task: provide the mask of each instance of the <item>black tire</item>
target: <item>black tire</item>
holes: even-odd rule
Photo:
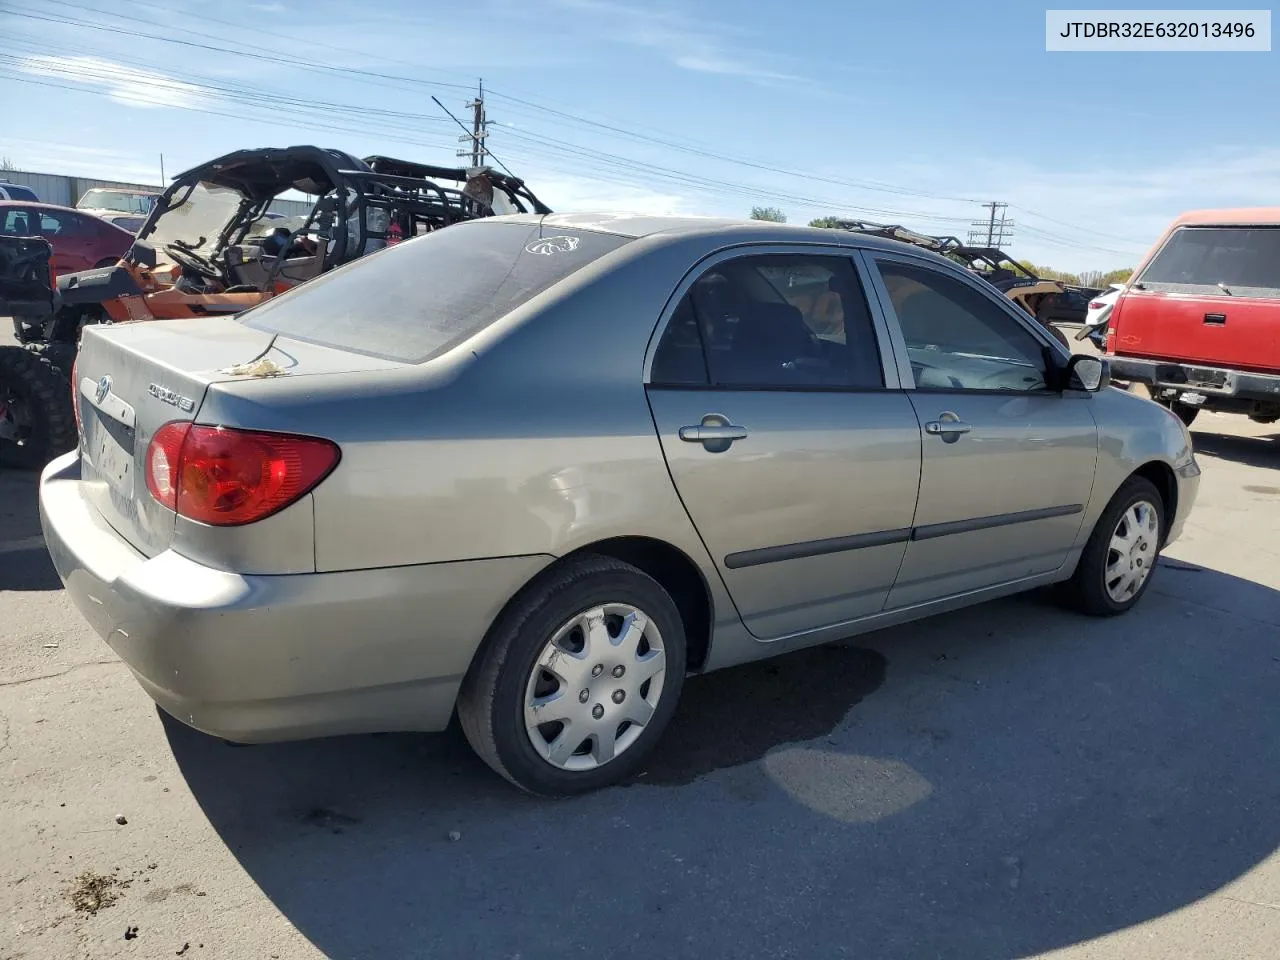
[[[1190,427],[1196,419],[1201,408],[1178,402],[1174,402],[1169,405],[1173,413],[1177,416],[1185,426]]]
[[[686,642],[683,623],[673,599],[659,583],[632,565],[609,557],[587,556],[551,569],[511,602],[495,622],[461,686],[457,706],[460,725],[472,748],[491,768],[525,791],[542,796],[565,796],[587,792],[624,781],[638,771],[674,713],[682,688],[686,665]],[[559,627],[590,608],[607,603],[629,604],[644,612],[660,634],[666,662],[662,686],[654,711],[635,741],[611,759],[589,770],[569,771],[554,765],[536,751],[524,720],[525,693],[541,653]]]
[[[1154,402],[1170,410],[1178,417],[1185,426],[1190,427],[1200,413],[1200,408],[1179,402],[1175,399],[1156,397],[1150,387],[1144,384],[1131,383],[1128,388],[1128,392],[1135,393],[1145,396]]]
[[[71,374],[78,351],[76,343],[56,342],[42,342],[27,344],[24,348],[37,356],[45,358],[48,362],[69,386]]]
[[[1085,546],[1074,574],[1062,587],[1062,599],[1071,607],[1084,614],[1101,617],[1117,616],[1132,608],[1148,589],[1154,577],[1159,552],[1167,529],[1166,506],[1157,488],[1145,478],[1135,476],[1128,479],[1118,490],[1100,516],[1090,537]],[[1155,508],[1158,542],[1150,544],[1139,560],[1147,565],[1149,570],[1145,579],[1133,595],[1118,601],[1108,592],[1106,571],[1111,550],[1111,541],[1121,519],[1130,508],[1144,500]]]
[[[0,425],[0,465],[22,469],[37,469],[58,455],[77,447],[77,434],[67,378],[41,353],[14,346],[0,347],[0,405],[5,408]]]

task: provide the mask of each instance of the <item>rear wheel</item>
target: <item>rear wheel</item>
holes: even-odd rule
[[[1075,609],[1092,616],[1113,616],[1125,612],[1136,604],[1149,585],[1162,543],[1165,526],[1164,505],[1161,495],[1151,482],[1141,477],[1131,477],[1117,492],[1101,515],[1083,551],[1074,575],[1063,587],[1064,599]]]
[[[473,748],[494,770],[530,793],[550,796],[582,793],[625,780],[639,769],[674,712],[683,685],[686,657],[685,629],[673,600],[662,586],[635,567],[612,558],[588,557],[572,562],[538,580],[501,615],[459,690],[458,713],[463,731]]]
[[[0,347],[0,465],[25,469],[40,468],[52,458],[75,447],[77,438],[67,379],[48,359],[39,353],[18,347]]]

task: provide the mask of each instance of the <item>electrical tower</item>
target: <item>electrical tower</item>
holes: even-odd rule
[[[473,111],[473,124],[471,132],[458,137],[459,142],[470,144],[470,148],[456,151],[458,157],[469,157],[473,168],[484,167],[488,154],[485,143],[488,134],[483,89],[483,82],[481,78],[479,85],[477,98],[464,105]]]
[[[990,248],[1001,248],[1012,239],[1014,222],[1006,219],[1008,203],[990,202],[982,205],[989,210],[989,217],[984,220],[972,221],[969,236],[970,244],[984,246]]]

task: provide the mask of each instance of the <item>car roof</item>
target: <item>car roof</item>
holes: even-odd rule
[[[70,207],[35,201],[11,200],[0,200],[0,206],[8,207],[19,206],[28,209],[41,209],[71,212],[84,215],[84,211]]]
[[[582,229],[613,234],[633,239],[660,237],[676,240],[697,237],[711,237],[728,242],[777,243],[816,243],[911,253],[955,266],[954,262],[918,247],[896,241],[840,229],[820,228],[748,219],[689,216],[660,216],[619,213],[555,213],[542,216],[535,214],[518,214],[481,220],[476,223],[511,221],[534,224],[540,223],[546,228]]]
[[[1280,207],[1256,207],[1252,208],[1228,208],[1212,210],[1199,210],[1183,213],[1174,222],[1172,227],[1188,225],[1212,225],[1217,224],[1228,225],[1247,224],[1280,225]]]

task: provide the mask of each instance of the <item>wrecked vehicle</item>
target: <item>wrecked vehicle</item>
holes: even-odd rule
[[[1034,318],[1061,343],[1069,348],[1069,341],[1063,332],[1051,323],[1052,309],[1068,290],[1064,282],[1039,277],[999,248],[971,246],[952,236],[934,236],[920,233],[898,225],[886,225],[854,220],[844,220],[834,223],[837,228],[891,239],[921,247],[941,255],[959,264],[997,288]]]
[[[130,248],[118,264],[58,277],[46,296],[7,303],[0,294],[0,315],[13,315],[16,339],[43,354],[53,367],[69,378],[82,328],[87,324],[187,318],[240,312],[334,268],[391,244],[462,221],[502,214],[551,212],[518,178],[491,170],[441,167],[381,156],[359,159],[341,151],[312,146],[239,150],[179,174],[156,200]],[[269,211],[272,202],[292,195],[314,200],[309,215],[289,218]]]
[[[60,371],[41,353],[18,346],[0,345],[0,467],[36,468],[55,455],[74,446],[76,434],[70,397],[64,372]],[[44,314],[52,309],[53,251],[49,241],[40,237],[0,236],[0,296],[13,310]]]

